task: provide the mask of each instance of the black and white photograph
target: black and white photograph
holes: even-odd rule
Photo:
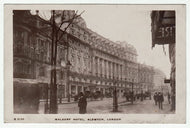
[[[104,123],[107,122],[118,123],[122,122],[127,123],[127,119],[122,119],[134,115],[129,123],[141,118],[143,122],[157,123],[185,122],[185,99],[186,95],[185,88],[186,87],[185,70],[185,6],[181,5],[100,5],[93,4],[85,5],[76,5],[37,5],[5,5],[5,16],[9,17],[9,24],[7,23],[5,27],[5,44],[8,44],[6,52],[10,54],[5,62],[6,69],[5,78],[9,75],[5,83],[5,115],[8,123],[18,121],[29,122],[25,116],[32,115],[45,117],[53,116],[52,121],[64,123],[68,121],[73,122],[91,122],[95,121]],[[181,118],[171,118],[166,116],[176,117],[177,114],[181,114]],[[142,119],[144,114],[150,117]],[[37,117],[33,122],[40,122]],[[7,118],[10,113],[12,118]],[[150,121],[151,116],[153,121]],[[181,26],[177,25],[184,24]]]

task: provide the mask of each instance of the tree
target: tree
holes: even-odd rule
[[[40,10],[33,11],[32,9],[31,14],[36,15],[38,15],[40,19],[41,18],[48,24],[52,27],[52,35],[51,40],[52,38],[51,53],[51,74],[50,91],[50,109],[49,113],[54,114],[58,113],[57,112],[57,85],[56,70],[57,52],[57,47],[58,43],[64,35],[65,34],[67,33],[67,30],[71,24],[72,24],[74,20],[81,16],[84,11],[79,14],[77,14],[78,12],[77,10],[76,13],[74,13],[73,17],[69,19],[64,20],[64,16],[63,15],[64,11],[57,11],[53,10],[49,11],[38,11]],[[67,50],[67,55],[68,53],[69,43],[66,41],[63,45],[67,46],[65,47]],[[61,14],[62,16],[60,20],[56,18],[57,13]],[[68,63],[68,54],[66,60]],[[50,14],[51,12],[51,16]]]

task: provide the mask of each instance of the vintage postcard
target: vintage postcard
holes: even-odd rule
[[[9,123],[125,123],[161,123],[165,124],[186,123],[186,6],[181,4],[177,5],[163,5],[107,4],[84,4],[41,5],[23,4],[4,4],[4,11],[4,81],[4,122]]]

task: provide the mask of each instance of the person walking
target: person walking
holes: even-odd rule
[[[87,101],[85,95],[81,92],[80,91],[78,104],[79,110],[79,114],[85,114],[86,113]]]
[[[158,97],[159,109],[161,109],[162,111],[163,107],[163,102],[164,100],[163,93],[159,92],[158,95]]]
[[[157,105],[158,101],[158,94],[159,93],[155,92],[153,97],[155,102],[155,105]]]

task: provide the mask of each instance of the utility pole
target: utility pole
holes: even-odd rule
[[[56,40],[57,36],[55,30],[56,32],[55,26],[56,28],[55,23],[55,10],[52,10],[52,38],[51,53],[51,74],[50,89],[50,113],[52,114],[56,114],[57,112],[57,92],[56,77],[56,65],[57,49],[57,42]]]

